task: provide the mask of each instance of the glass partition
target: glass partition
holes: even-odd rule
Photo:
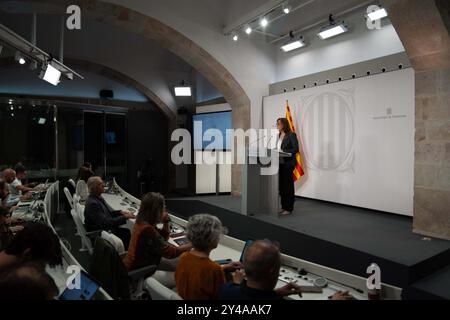
[[[106,171],[105,176],[108,181],[114,177],[119,185],[126,185],[127,152],[126,119],[125,114],[111,114],[107,113],[105,116],[105,138],[106,160]]]
[[[28,179],[43,181],[55,178],[56,168],[55,145],[55,125],[54,106],[42,106],[15,104],[12,102],[0,105],[0,166],[3,168],[8,167],[12,167],[19,162],[23,163],[29,170]]]

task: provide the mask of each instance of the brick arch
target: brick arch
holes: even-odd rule
[[[104,76],[126,86],[131,87],[139,92],[156,105],[169,120],[169,121],[174,120],[176,116],[172,109],[155,93],[149,88],[129,76],[107,66],[97,63],[91,61],[72,58],[67,58],[67,56],[64,60],[68,65],[75,66],[87,71]]]
[[[122,6],[98,0],[23,0],[35,4],[53,7],[60,10],[71,4],[76,4],[81,7],[82,17],[102,23],[116,26],[154,41],[163,48],[178,56],[192,66],[201,74],[221,93],[232,108],[232,114],[233,128],[250,129],[250,113],[251,103],[249,98],[243,89],[233,76],[217,59],[196,43],[176,30],[156,19]],[[232,165],[232,194],[240,194],[241,186],[241,176],[242,168],[238,165]]]

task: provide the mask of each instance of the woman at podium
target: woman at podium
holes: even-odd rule
[[[281,198],[281,209],[279,213],[281,215],[291,215],[294,209],[295,193],[293,174],[296,164],[296,155],[299,151],[299,145],[297,137],[295,133],[291,131],[288,120],[285,118],[279,118],[277,121],[277,128],[279,131],[279,137],[277,143],[277,149],[280,151],[291,154],[291,157],[280,157],[279,161],[279,190]]]

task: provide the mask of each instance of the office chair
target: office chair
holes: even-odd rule
[[[75,190],[76,188],[76,184],[74,180],[73,179],[69,179],[68,182],[72,185]]]

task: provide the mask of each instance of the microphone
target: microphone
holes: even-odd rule
[[[249,145],[253,145],[257,143],[266,137],[264,136],[261,137],[254,141],[249,144]]]
[[[270,139],[269,137],[268,141],[266,145],[266,149],[269,149],[269,145],[273,136],[274,135],[270,135]]]

